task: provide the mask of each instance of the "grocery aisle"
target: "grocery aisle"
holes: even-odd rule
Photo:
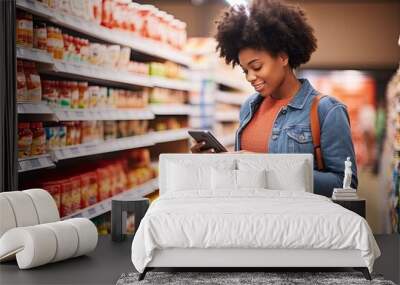
[[[214,131],[223,144],[233,149],[235,131],[238,125],[238,111],[250,89],[237,70],[233,71],[224,64],[216,61],[215,42],[211,39],[187,39],[186,24],[173,16],[150,5],[143,5],[126,1],[75,1],[69,2],[17,0],[16,5],[16,98],[18,117],[18,189],[43,188],[51,194],[56,202],[62,218],[83,217],[93,219],[102,235],[110,232],[111,198],[124,198],[157,197],[157,156],[163,152],[187,152],[189,144],[187,130],[191,128],[209,129]],[[203,60],[210,62],[204,66]]]
[[[191,92],[199,92],[199,82],[192,81],[189,74],[190,57],[182,52],[186,39],[186,24],[170,15],[151,6],[118,1],[18,1],[16,3],[17,108],[18,112],[18,163],[19,189],[40,187],[48,191],[56,202],[62,219],[81,217],[93,219],[102,235],[110,232],[111,198],[124,198],[155,197],[158,189],[156,156],[152,155],[161,144],[168,144],[170,151],[188,151],[187,131],[190,112],[189,97]]]

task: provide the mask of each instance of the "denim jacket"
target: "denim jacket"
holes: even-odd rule
[[[358,183],[354,149],[351,135],[349,119],[346,106],[341,103],[332,97],[326,96],[320,100],[318,110],[320,122],[321,148],[325,169],[321,171],[316,170],[316,162],[314,158],[314,193],[331,197],[334,188],[342,188],[343,184],[344,170],[344,162],[347,157],[351,157],[353,173],[351,187],[357,188]],[[310,125],[310,115],[311,105],[313,97],[317,95],[317,92],[306,79],[299,79],[302,85],[300,89],[291,101],[287,106],[282,107],[275,120],[269,140],[268,149],[270,153],[309,153],[313,154],[313,147],[311,130]],[[264,97],[257,93],[249,97],[242,106],[240,112],[240,122],[239,127],[236,133],[235,144],[235,150],[241,150],[241,134],[254,115]]]

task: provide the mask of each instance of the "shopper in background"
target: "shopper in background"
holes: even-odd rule
[[[241,107],[239,128],[236,134],[235,150],[242,152],[271,153],[314,153],[310,123],[310,114],[312,99],[319,94],[311,85],[307,79],[298,79],[293,70],[307,62],[317,46],[312,27],[307,22],[304,11],[297,7],[285,4],[279,1],[255,1],[249,6],[234,6],[222,16],[218,24],[216,37],[220,56],[224,58],[227,64],[240,65],[247,79],[255,89],[256,93],[249,97]],[[320,171],[314,168],[314,193],[330,197],[334,188],[341,188],[344,175],[343,163],[347,157],[351,157],[353,174],[351,186],[356,189],[358,184],[354,149],[350,129],[349,117],[345,106],[334,98],[327,95],[320,100],[318,108],[318,115],[320,123],[321,149],[324,165],[324,169]],[[191,152],[200,152],[201,143],[192,145]]]

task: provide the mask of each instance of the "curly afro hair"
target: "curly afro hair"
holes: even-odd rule
[[[280,1],[274,0],[253,0],[252,4],[248,7],[241,5],[231,7],[229,11],[225,12],[219,21],[217,21],[217,33],[215,37],[217,41],[217,49],[221,57],[225,59],[226,63],[234,66],[239,63],[238,54],[244,48],[251,48],[268,51],[272,56],[276,56],[279,52],[285,52],[288,56],[289,60],[289,64],[292,68],[296,68],[302,64],[308,62],[312,54],[317,48],[317,41],[315,37],[313,28],[308,23],[304,11],[297,6],[288,5]]]

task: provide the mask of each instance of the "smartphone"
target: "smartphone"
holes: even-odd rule
[[[188,132],[191,137],[198,143],[204,141],[206,144],[199,149],[202,151],[212,148],[218,153],[219,152],[227,152],[227,150],[215,137],[210,131],[206,130],[189,130]]]

